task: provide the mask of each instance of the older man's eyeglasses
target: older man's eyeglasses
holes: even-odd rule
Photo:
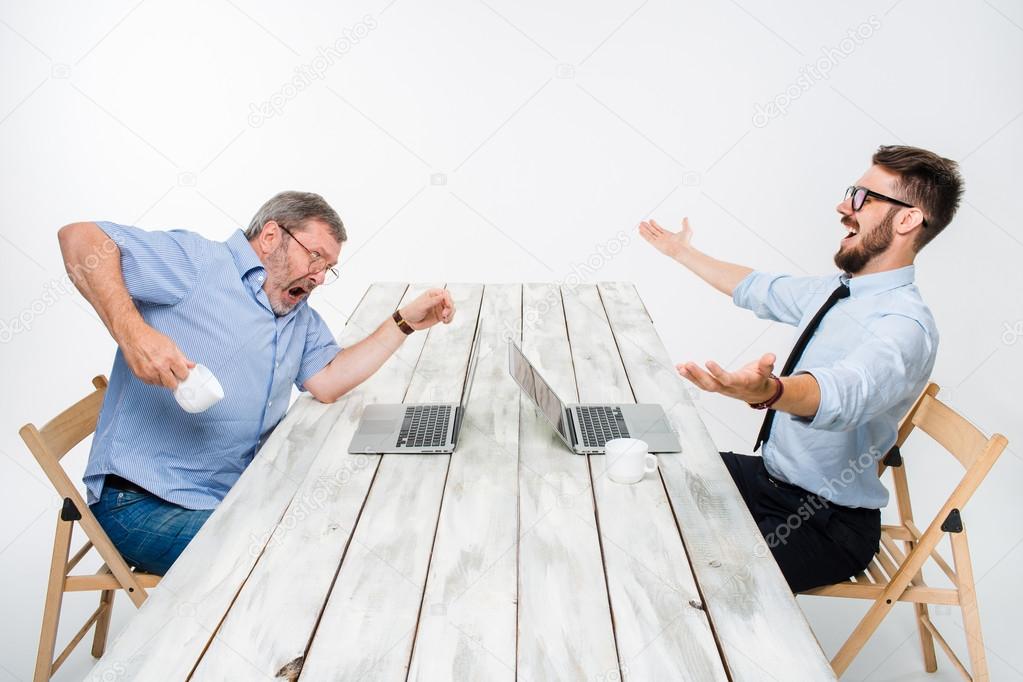
[[[280,228],[286,233],[308,253],[310,260],[310,274],[324,273],[324,278],[323,285],[328,285],[337,281],[339,277],[339,270],[335,267],[327,267],[327,261],[319,252],[311,250],[307,247],[296,237],[294,233],[283,225],[277,223]]]
[[[852,200],[851,204],[853,211],[859,212],[868,198],[873,198],[907,208],[918,208],[911,204],[873,191],[861,186],[851,186],[847,188],[843,201]],[[923,225],[926,226],[926,219],[923,219]]]

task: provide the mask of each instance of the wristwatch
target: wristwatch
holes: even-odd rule
[[[401,315],[399,310],[397,310],[393,313],[392,318],[400,329],[405,335],[409,335],[415,331]]]
[[[774,394],[766,401],[758,403],[748,403],[751,408],[760,410],[770,408],[782,396],[784,389],[784,385],[780,378],[772,373],[770,379],[774,380],[777,385]]]

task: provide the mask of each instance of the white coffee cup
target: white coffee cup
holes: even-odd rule
[[[642,480],[645,474],[657,470],[657,457],[649,453],[648,444],[642,440],[630,438],[621,438],[608,441],[605,445],[605,459],[608,477],[614,482],[624,484],[633,484]]]
[[[222,385],[208,368],[201,364],[197,364],[191,370],[186,379],[180,382],[174,392],[174,397],[182,409],[190,413],[199,413],[206,410],[224,398],[225,394]]]

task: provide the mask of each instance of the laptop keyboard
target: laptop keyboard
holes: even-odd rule
[[[441,447],[446,445],[448,441],[448,429],[452,406],[448,405],[420,405],[407,407],[396,445],[408,447]]]
[[[617,438],[626,438],[630,436],[620,407],[600,406],[579,406],[575,408],[579,419],[583,440],[583,444],[587,447],[603,447],[607,441]]]

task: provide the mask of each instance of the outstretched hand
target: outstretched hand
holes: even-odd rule
[[[715,392],[753,404],[763,402],[771,398],[777,387],[771,378],[776,358],[773,353],[768,353],[733,372],[729,372],[713,361],[707,361],[705,370],[696,363],[690,362],[678,364],[676,368],[679,374],[705,391]]]
[[[677,258],[691,247],[692,231],[689,224],[688,217],[682,219],[682,229],[678,232],[672,232],[663,228],[654,220],[644,221],[640,223],[638,230],[643,239],[652,245],[660,252],[672,258]]]
[[[447,324],[452,321],[455,311],[455,307],[450,293],[446,289],[435,288],[426,291],[400,310],[402,318],[415,330],[426,329],[440,322]]]

